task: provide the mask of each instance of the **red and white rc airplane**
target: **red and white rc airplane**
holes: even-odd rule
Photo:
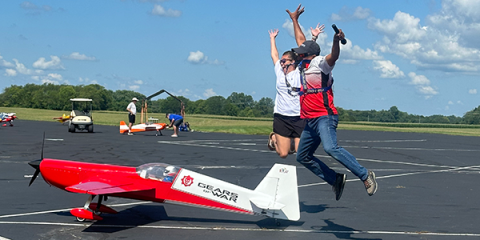
[[[3,126],[6,126],[7,121],[10,125],[11,126],[13,126],[12,122],[17,118],[16,113],[0,113],[0,123],[4,123]]]
[[[131,131],[132,133],[139,132],[152,131],[156,131],[156,136],[161,135],[163,135],[161,131],[162,130],[166,128],[166,124],[164,123],[143,123],[141,124],[133,125]],[[123,121],[121,121],[120,124],[120,133],[123,134],[128,133],[128,131],[129,129],[127,124]]]
[[[84,207],[72,209],[70,213],[76,217],[78,221],[91,220],[102,220],[101,213],[118,213],[101,202],[108,196],[192,206],[255,215],[262,215],[278,219],[297,221],[300,217],[296,171],[296,167],[291,165],[275,164],[256,188],[252,190],[179,167],[162,163],[155,163],[145,164],[138,167],[131,167],[51,159],[44,158],[42,150],[42,159],[28,163],[36,170],[30,182],[30,186],[40,173],[48,184],[69,192],[81,193],[90,195]],[[92,203],[94,196],[98,196],[98,203]]]

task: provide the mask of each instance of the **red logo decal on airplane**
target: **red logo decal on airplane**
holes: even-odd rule
[[[193,184],[193,178],[189,176],[184,176],[182,179],[182,184],[187,187]]]

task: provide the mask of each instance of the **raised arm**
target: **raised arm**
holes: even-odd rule
[[[315,41],[317,40],[319,34],[325,32],[323,31],[325,27],[326,26],[322,25],[320,27],[320,23],[318,23],[316,27],[317,28],[314,28],[310,27],[312,36],[312,40]]]
[[[339,29],[339,33],[334,35],[332,48],[331,53],[326,56],[325,58],[327,62],[330,66],[333,66],[338,59],[340,54],[340,47],[339,42],[346,37],[345,36],[345,35],[341,29]]]
[[[270,39],[271,49],[271,56],[274,66],[279,59],[279,56],[278,51],[276,46],[276,42],[275,39],[278,34],[278,29],[273,29],[275,30],[269,30]]]
[[[295,38],[298,46],[299,46],[306,40],[305,36],[300,27],[298,20],[299,16],[304,12],[304,7],[301,7],[301,3],[294,12],[290,12],[288,9],[286,10],[290,17],[293,23],[294,31]]]

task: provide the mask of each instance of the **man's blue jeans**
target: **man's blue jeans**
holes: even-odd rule
[[[331,185],[335,183],[337,173],[313,155],[321,142],[323,146],[326,153],[338,161],[363,181],[368,177],[367,169],[360,165],[354,156],[343,148],[337,145],[337,137],[336,130],[338,123],[338,115],[328,115],[312,119],[308,119],[304,130],[301,135],[297,153],[297,161],[302,164],[308,169]]]

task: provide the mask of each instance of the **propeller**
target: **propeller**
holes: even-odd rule
[[[44,157],[43,158],[43,154],[45,139],[45,133],[44,131],[43,137],[41,153],[41,159],[32,161],[28,163],[31,166],[36,169],[36,170],[29,184],[29,187],[32,184],[39,174],[40,172],[40,167],[41,161],[42,161]]]

